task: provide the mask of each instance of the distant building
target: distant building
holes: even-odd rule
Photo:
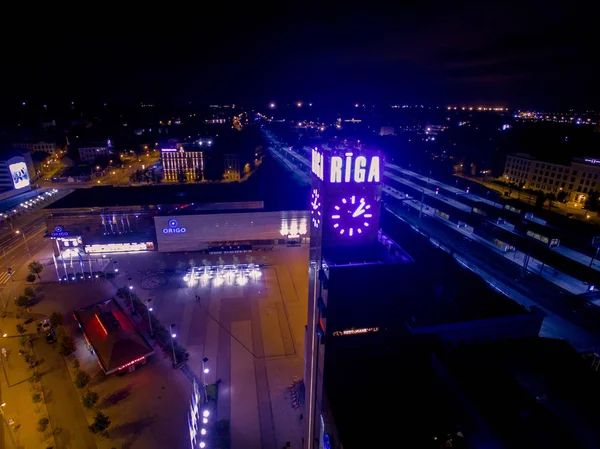
[[[224,179],[233,181],[241,179],[240,155],[236,154],[224,154]]]
[[[31,182],[31,176],[35,176],[35,171],[31,157],[30,152],[15,151],[4,153],[0,161],[0,192],[9,192],[8,197],[12,196],[12,192],[19,193],[29,190]],[[2,195],[3,199],[8,196]]]
[[[105,142],[81,144],[79,147],[79,157],[81,162],[93,163],[96,158],[102,156],[110,156],[112,152],[112,146],[110,140]]]
[[[600,174],[600,160],[592,158],[577,158],[567,165],[538,160],[528,154],[516,153],[507,156],[503,177],[504,181],[521,185],[526,189],[541,190],[545,192],[557,194],[561,191],[567,192],[567,200],[581,203],[585,202],[590,192],[599,190],[598,181]]]
[[[379,135],[382,136],[395,135],[395,131],[394,127],[386,126],[382,126],[384,127],[381,127]]]
[[[212,140],[210,145],[203,142],[201,147],[200,145],[178,144],[174,146],[161,149],[161,160],[164,176],[164,181],[169,182],[176,182],[183,181],[183,177],[187,181],[202,181],[204,174],[204,153],[212,144]]]
[[[14,143],[12,147],[19,149],[25,149],[32,152],[44,152],[50,155],[54,155],[59,149],[55,142],[51,142],[39,141],[41,142],[29,143]]]

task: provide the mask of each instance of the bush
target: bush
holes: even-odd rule
[[[28,307],[30,303],[31,298],[27,296],[23,295],[21,295],[15,300],[15,304],[17,307],[22,309]]]
[[[93,408],[98,401],[99,399],[99,395],[97,392],[91,391],[88,390],[82,397],[82,402],[84,406],[84,407],[89,409]]]
[[[101,412],[98,412],[94,418],[93,424],[89,426],[90,432],[94,434],[100,433],[106,430],[110,426],[111,422],[109,417],[105,415]]]
[[[72,360],[72,365],[75,371],[79,370],[80,366],[80,364],[79,360],[75,358],[75,359]]]
[[[60,355],[67,357],[71,355],[76,349],[76,344],[73,338],[69,335],[64,335],[57,339],[58,343],[58,351]]]
[[[67,329],[63,326],[58,326],[55,330],[55,335],[57,339],[59,339],[67,335]]]
[[[35,282],[36,278],[36,276],[35,275],[30,273],[30,274],[27,275],[25,279],[26,279],[27,282],[31,283]]]
[[[84,371],[78,370],[75,375],[74,384],[75,382],[76,387],[81,389],[88,385],[88,384],[90,380],[90,376]]]
[[[22,334],[24,334],[26,331],[25,327],[23,325],[19,324],[17,324],[16,327],[17,333]]]
[[[32,261],[28,266],[29,272],[34,275],[37,275],[38,279],[41,279],[40,275],[44,268],[43,264],[42,264],[38,261]]]
[[[33,299],[35,296],[35,290],[33,287],[29,286],[28,286],[26,287],[25,287],[23,295],[29,298]]]
[[[34,403],[38,403],[41,402],[42,398],[41,394],[36,392],[32,394],[32,400]]]
[[[64,320],[64,317],[62,313],[58,312],[54,312],[53,311],[49,318],[51,326],[54,328],[58,328],[57,327],[62,325]]]
[[[49,419],[47,418],[41,418],[38,422],[37,430],[41,432],[44,432],[47,428],[49,424]]]

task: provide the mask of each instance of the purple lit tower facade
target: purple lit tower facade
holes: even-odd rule
[[[311,221],[308,314],[305,344],[305,430],[304,445],[306,449],[334,447],[330,432],[335,432],[326,423],[326,397],[324,393],[326,347],[328,360],[336,352],[352,346],[361,340],[363,344],[378,332],[380,324],[377,314],[361,311],[360,302],[364,295],[377,294],[361,277],[368,271],[382,267],[382,253],[387,253],[379,226],[382,190],[383,158],[381,153],[356,145],[330,149],[313,149],[312,154]]]

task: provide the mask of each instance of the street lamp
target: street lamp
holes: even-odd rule
[[[31,254],[27,241],[26,237],[24,232],[20,233],[22,232],[19,230],[15,230],[16,234],[22,234],[25,245],[28,255],[30,259],[32,258]]]
[[[176,365],[177,363],[176,355],[174,345],[174,341],[176,337],[177,336],[175,332],[174,333],[175,324],[171,324],[169,327],[171,338],[171,342],[173,358],[173,365]]]
[[[118,265],[118,261],[113,261],[113,269],[114,273],[118,273],[119,271]]]
[[[205,401],[208,402],[207,391],[206,376],[209,372],[209,370],[206,364],[209,360],[208,358],[204,357],[202,360],[203,381],[203,386],[205,397]]]
[[[133,285],[131,285],[132,277],[128,278],[128,288],[130,301],[131,311],[132,309],[131,314],[134,315],[136,314],[135,308],[134,307],[132,291],[133,289]]]
[[[150,298],[149,297],[146,301],[147,310],[148,316],[149,325],[150,335],[153,336],[153,332],[152,325],[151,316],[150,312],[153,310],[151,306],[150,308],[150,302],[153,300]]]

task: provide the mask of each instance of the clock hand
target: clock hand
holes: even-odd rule
[[[356,217],[361,215],[366,212],[364,208],[365,204],[361,202],[359,206],[353,214],[352,217]]]

